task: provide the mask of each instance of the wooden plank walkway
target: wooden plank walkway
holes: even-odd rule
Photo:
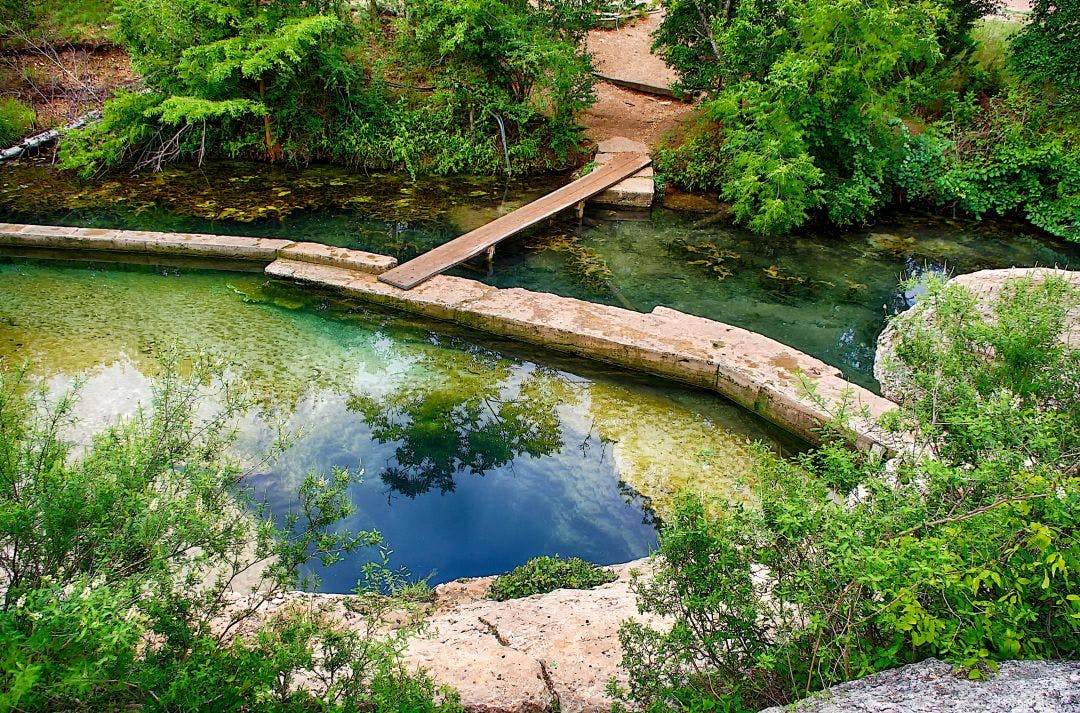
[[[587,175],[477,229],[463,235],[380,275],[378,280],[407,291],[432,277],[493,247],[499,242],[537,223],[602,192],[646,167],[651,161],[648,155],[636,153],[617,154],[610,162],[597,167]]]

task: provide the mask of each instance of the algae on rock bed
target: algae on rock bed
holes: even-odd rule
[[[369,474],[401,492],[452,488],[456,478],[476,476],[526,458],[556,458],[572,481],[576,464],[567,454],[575,451],[611,454],[619,479],[650,501],[661,518],[676,491],[687,486],[724,497],[748,498],[754,474],[746,437],[776,439],[775,431],[743,411],[712,396],[669,385],[641,386],[608,376],[582,376],[486,349],[461,338],[438,335],[403,317],[355,307],[258,277],[170,270],[65,268],[28,263],[0,263],[0,360],[6,363],[34,362],[42,375],[75,375],[116,364],[128,365],[102,376],[126,379],[132,370],[151,375],[158,367],[154,352],[176,342],[188,349],[197,345],[223,358],[230,372],[260,396],[265,409],[289,416],[300,402],[318,393],[351,396],[352,413],[362,415],[373,438],[400,450],[390,472],[375,466]],[[574,362],[589,375],[587,363]]]

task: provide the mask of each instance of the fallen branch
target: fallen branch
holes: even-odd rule
[[[94,111],[80,117],[61,129],[51,129],[28,138],[0,152],[0,161],[17,158],[26,152],[35,149],[58,139],[62,133],[80,128],[99,119],[101,115],[101,111]]]

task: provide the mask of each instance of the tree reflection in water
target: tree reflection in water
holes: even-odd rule
[[[577,402],[579,387],[557,371],[531,365],[527,366],[484,350],[476,349],[462,354],[462,361],[447,365],[444,352],[438,361],[425,359],[423,366],[435,376],[420,383],[408,383],[386,396],[351,395],[348,410],[360,413],[371,429],[372,437],[382,443],[397,442],[394,463],[383,470],[379,477],[392,490],[412,498],[436,488],[442,493],[455,491],[455,477],[460,473],[479,475],[508,464],[523,453],[535,458],[557,453],[563,446],[562,426],[556,406]]]

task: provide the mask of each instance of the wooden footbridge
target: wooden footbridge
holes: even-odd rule
[[[378,276],[379,281],[407,290],[452,267],[486,252],[490,255],[497,243],[566,209],[581,203],[629,177],[649,165],[650,159],[647,154],[626,152],[614,155],[611,161],[597,167],[590,173],[514,211],[438,247]]]

